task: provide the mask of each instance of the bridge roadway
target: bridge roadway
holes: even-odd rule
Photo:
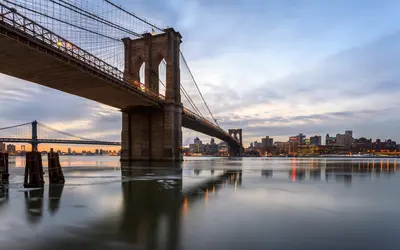
[[[47,139],[37,139],[36,142],[40,144],[46,143],[49,144],[68,144],[89,145],[104,145],[115,146],[119,146],[122,144],[119,142],[115,142],[99,141],[95,141],[71,140],[48,139]],[[28,138],[0,138],[0,142],[15,143],[27,143],[32,144],[33,140]]]
[[[137,86],[128,83],[123,80],[122,72],[48,30],[21,15],[0,3],[0,73],[8,75],[67,93],[85,98],[123,110],[136,106],[153,106],[163,109],[163,96],[151,92],[142,85]],[[184,108],[182,116],[182,126],[220,139],[231,145],[239,145],[237,141],[225,131],[203,118]]]

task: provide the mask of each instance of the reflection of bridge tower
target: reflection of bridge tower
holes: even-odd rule
[[[233,136],[239,143],[239,146],[237,146],[229,145],[229,152],[230,156],[241,156],[243,152],[243,148],[242,133],[242,129],[229,129],[228,131],[229,135]]]
[[[159,66],[163,59],[166,61],[166,85],[165,102],[162,107],[155,107],[145,106],[139,103],[135,106],[123,110],[121,161],[152,160],[181,161],[183,158],[181,151],[182,139],[182,104],[180,98],[180,84],[179,49],[181,41],[181,35],[172,28],[164,29],[165,33],[154,35],[147,33],[138,39],[132,40],[129,38],[123,38],[125,49],[125,65],[124,76],[125,80],[134,84],[139,82],[139,73],[143,63],[145,68],[145,76],[144,83],[146,88],[159,94]]]
[[[122,182],[123,202],[123,210],[120,225],[120,230],[125,240],[136,245],[146,245],[146,249],[157,249],[161,246],[165,249],[178,249],[181,228],[180,215],[181,204],[183,199],[181,192],[182,186],[182,174],[168,170],[155,172],[157,176],[165,175],[179,177],[165,182],[154,180],[134,180]],[[143,176],[144,170],[129,170],[121,171],[124,178],[132,178],[138,176]],[[155,173],[150,171],[147,173]]]

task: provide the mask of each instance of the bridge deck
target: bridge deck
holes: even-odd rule
[[[114,107],[122,109],[138,105],[157,105],[158,101],[153,100],[133,87],[129,88],[125,86],[123,82],[111,77],[88,65],[66,54],[54,49],[35,38],[22,35],[11,27],[7,29],[0,25],[0,72],[12,76],[81,97],[85,98]]]

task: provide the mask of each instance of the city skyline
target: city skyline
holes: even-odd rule
[[[378,4],[361,1],[336,1],[332,3],[320,3],[311,1],[278,3],[274,1],[248,1],[241,3],[230,3],[203,1],[115,1],[139,15],[148,17],[157,24],[168,24],[183,34],[182,48],[207,102],[223,129],[242,128],[245,146],[267,134],[278,141],[300,132],[309,135],[320,134],[324,140],[325,134],[335,134],[351,128],[357,137],[389,139],[400,141],[398,118],[393,115],[400,103],[396,96],[400,93],[399,74],[396,67],[400,52],[397,45],[400,35],[396,22],[400,3],[393,1]],[[35,120],[39,120],[53,127],[85,137],[113,141],[119,140],[121,131],[121,114],[116,109],[0,74],[0,85],[2,89],[0,96],[0,124],[6,126]],[[185,129],[183,144],[188,145],[197,136],[208,142],[210,137]],[[236,32],[230,40],[228,30]],[[378,10],[380,15],[371,15]],[[153,6],[159,6],[156,12]]]

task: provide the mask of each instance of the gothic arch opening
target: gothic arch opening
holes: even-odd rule
[[[166,78],[167,64],[165,59],[163,58],[162,58],[159,63],[158,66],[158,73],[159,81],[158,86],[159,84],[159,94],[164,96],[165,98],[166,92]]]

